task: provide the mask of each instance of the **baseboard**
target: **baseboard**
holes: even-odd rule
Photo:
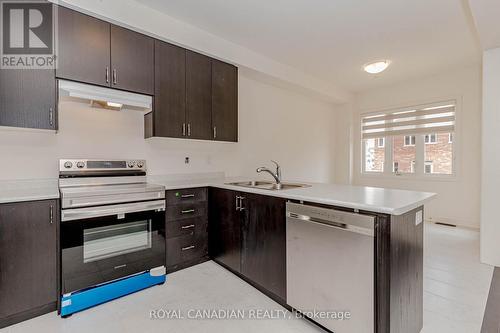
[[[56,311],[57,307],[56,301],[48,304],[16,314],[5,317],[0,319],[0,329],[9,326],[19,323],[26,320],[34,318],[41,315]]]
[[[472,230],[477,231],[480,229],[479,225],[476,226],[468,221],[449,218],[426,218],[425,223],[435,224],[452,225],[460,228]]]

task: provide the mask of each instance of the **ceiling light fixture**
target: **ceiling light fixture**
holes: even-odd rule
[[[123,104],[122,103],[110,102],[108,100],[107,105],[109,107],[116,108],[120,108],[120,110],[123,106]]]
[[[390,64],[390,62],[389,60],[385,60],[383,61],[379,61],[371,63],[364,65],[364,70],[368,73],[373,74],[377,74],[382,72],[387,69]]]

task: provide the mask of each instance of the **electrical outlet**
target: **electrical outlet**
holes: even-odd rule
[[[422,223],[423,221],[423,212],[424,211],[420,210],[416,212],[415,223],[415,225],[418,225]]]
[[[189,164],[190,162],[190,158],[189,157],[185,157],[185,164]]]

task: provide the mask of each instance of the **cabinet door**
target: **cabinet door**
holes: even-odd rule
[[[155,45],[155,105],[153,113],[154,121],[154,136],[179,138],[184,137],[186,129],[186,121],[185,117],[186,111],[186,78],[185,74],[186,66],[186,50],[167,43],[156,40]]]
[[[56,302],[57,298],[57,238],[58,218],[57,201],[53,200],[46,201],[0,204],[0,319],[45,305]]]
[[[87,15],[59,6],[58,9],[58,67],[56,71],[56,77],[93,84],[105,86],[110,86],[110,24]]]
[[[0,126],[7,126],[42,129],[57,129],[56,104],[56,86],[54,70],[30,70],[0,69]]]
[[[154,40],[147,36],[141,34],[112,24],[111,29],[111,65],[112,71],[111,75],[112,87],[129,91],[152,95],[154,94]]]
[[[286,214],[286,199],[247,193],[242,193],[243,198],[244,216],[242,224],[242,239],[241,270],[242,274],[265,289],[275,294],[284,300],[286,299]]]
[[[186,74],[187,114],[186,112],[188,129],[187,130],[187,137],[194,139],[206,139],[208,140],[212,138],[212,133],[211,116],[212,118],[211,107],[212,98],[211,89],[211,59],[203,55],[191,51],[187,51],[186,56]]]
[[[238,192],[214,188],[210,188],[209,193],[209,251],[211,257],[235,271],[240,273],[240,255],[241,243],[240,234],[241,230],[240,219],[241,213],[236,210],[236,197],[239,195]]]
[[[238,94],[237,87],[238,76],[237,67],[213,59],[212,64],[212,115],[213,139],[219,141],[223,141],[238,142],[238,103],[237,98]]]

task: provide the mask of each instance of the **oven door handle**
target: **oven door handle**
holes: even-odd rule
[[[123,215],[129,213],[149,211],[165,211],[165,200],[156,200],[158,201],[153,201],[134,203],[105,206],[61,210],[61,222],[76,220],[117,215]]]

